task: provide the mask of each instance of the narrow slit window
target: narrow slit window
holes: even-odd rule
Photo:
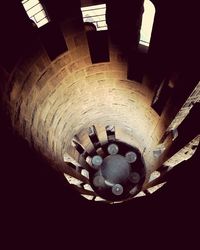
[[[153,4],[150,0],[145,0],[144,3],[144,11],[142,20],[142,24],[140,34],[140,44],[147,46],[149,46],[150,41],[151,37],[152,29],[154,20],[155,12],[155,8]]]
[[[37,26],[39,28],[49,22],[49,19],[42,5],[39,0],[23,0],[22,3],[23,6],[28,16]]]
[[[105,18],[106,8],[106,4],[98,4],[100,5],[96,5],[84,7],[81,8],[83,19],[84,23],[85,22],[93,23],[96,27],[96,30],[99,31],[103,30],[107,30],[106,17]]]

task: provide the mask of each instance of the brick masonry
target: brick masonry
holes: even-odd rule
[[[28,55],[21,60],[10,78],[6,93],[7,102],[13,127],[37,150],[49,160],[55,168],[73,176],[77,175],[74,171],[64,163],[64,155],[68,154],[78,161],[78,157],[70,142],[75,135],[79,138],[80,142],[88,148],[92,148],[87,135],[87,128],[94,124],[97,128],[100,140],[105,140],[105,126],[109,124],[115,125],[117,138],[138,147],[143,153],[149,175],[156,168],[155,159],[152,152],[166,128],[162,120],[150,106],[152,101],[153,93],[145,83],[141,84],[133,81],[127,80],[127,65],[126,61],[118,50],[110,44],[110,62],[94,64],[91,63],[89,51],[87,44],[87,39],[82,27],[77,20],[67,21],[61,25],[67,44],[69,50],[51,62],[48,57],[46,51],[42,47],[33,55]]]

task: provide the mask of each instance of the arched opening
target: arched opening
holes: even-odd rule
[[[149,46],[154,21],[155,11],[155,7],[153,3],[149,0],[145,0],[144,3],[144,11],[143,15],[141,28],[140,33],[140,44],[142,44],[146,46]]]

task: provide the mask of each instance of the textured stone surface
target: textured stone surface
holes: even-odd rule
[[[185,160],[187,160],[192,157],[192,156],[195,152],[198,145],[199,145],[200,139],[200,135],[199,135],[196,137],[191,141],[184,147],[180,150],[178,152],[165,162],[164,163],[165,166],[168,166],[172,168],[181,162]]]
[[[87,128],[92,125],[96,126],[101,141],[106,140],[105,125],[115,125],[117,138],[139,148],[143,154],[149,175],[158,166],[154,163],[158,160],[153,155],[153,150],[156,146],[162,135],[166,129],[163,118],[158,116],[154,110],[150,107],[153,95],[153,92],[145,83],[141,84],[133,81],[127,80],[127,64],[125,59],[121,53],[111,44],[109,45],[110,53],[110,62],[95,64],[91,63],[89,51],[86,36],[83,30],[83,26],[76,20],[72,20],[66,22],[61,25],[69,50],[51,62],[43,48],[38,49],[34,56],[25,57],[17,67],[8,85],[7,96],[13,127],[34,146],[34,148],[43,154],[47,159],[51,161],[53,166],[61,171],[74,177],[77,177],[77,173],[64,162],[64,155],[67,154],[78,161],[78,156],[71,144],[72,138],[76,135],[79,139],[80,143],[88,149],[92,147],[87,135]]]
[[[173,130],[173,129],[177,128],[184,119],[188,114],[190,110],[193,106],[194,103],[199,102],[200,102],[200,82],[199,82],[186,101],[179,111],[174,119],[170,125],[167,129],[167,131]]]

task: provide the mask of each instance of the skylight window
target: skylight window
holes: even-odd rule
[[[93,23],[96,27],[97,31],[103,30],[107,30],[106,17],[105,19],[106,8],[106,4],[99,4],[101,5],[96,5],[84,7],[81,8],[83,19],[84,22],[89,22]]]
[[[99,4],[101,5],[96,5],[84,7],[81,8],[84,23],[85,22],[89,22],[93,23],[96,27],[97,31],[103,30],[107,30],[108,28],[107,27],[105,15],[106,11],[106,4]],[[144,3],[144,11],[142,20],[142,24],[140,33],[141,35],[140,40],[140,44],[144,45],[149,46],[151,35],[154,19],[155,12],[155,8],[153,4],[152,4],[150,0],[145,0]]]
[[[46,13],[43,7],[39,1],[40,0],[23,0],[22,3],[25,10],[29,18],[34,21],[38,28],[44,25],[49,22],[49,18],[48,18]]]
[[[152,4],[150,0],[145,0],[144,3],[144,11],[142,20],[142,24],[140,34],[140,44],[142,44],[148,46],[150,42],[152,30],[154,19],[155,12],[155,8],[153,4]]]

